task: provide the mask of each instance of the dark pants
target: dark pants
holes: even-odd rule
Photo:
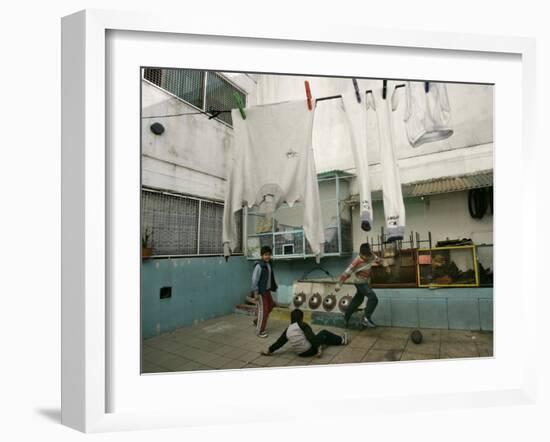
[[[366,309],[365,307],[364,314],[365,318],[370,319],[378,303],[378,299],[375,293],[369,286],[366,282],[361,284],[355,284],[357,291],[355,295],[352,299],[348,308],[345,313],[345,320],[347,324],[352,315],[358,308],[361,305],[366,295],[367,299]]]
[[[312,347],[308,350],[299,354],[299,356],[305,357],[314,356],[317,352],[319,346],[324,345],[322,346],[337,345],[342,345],[343,341],[342,337],[331,332],[323,329],[315,336],[315,342],[312,342]]]

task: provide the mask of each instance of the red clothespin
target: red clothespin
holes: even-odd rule
[[[312,100],[312,96],[309,81],[305,80],[304,82],[305,86],[307,101],[307,103],[309,111],[312,111],[313,107]]]

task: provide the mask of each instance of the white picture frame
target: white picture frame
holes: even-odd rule
[[[265,44],[284,51],[290,47],[301,45],[338,52],[367,46],[383,57],[384,51],[398,51],[402,55],[416,50],[436,58],[446,55],[469,56],[481,66],[478,80],[491,82],[491,75],[484,76],[485,57],[508,57],[520,70],[519,90],[510,91],[520,108],[513,111],[505,109],[503,101],[495,100],[495,119],[519,116],[512,138],[521,144],[520,156],[527,160],[534,156],[535,48],[533,39],[457,34],[383,30],[334,26],[318,29],[282,24],[240,23],[238,28],[229,23],[197,19],[184,24],[176,17],[139,13],[87,10],[63,18],[62,25],[62,423],[84,432],[95,432],[208,424],[213,418],[219,423],[255,422],[296,417],[292,409],[286,408],[274,389],[272,404],[259,409],[250,409],[246,398],[232,396],[244,376],[263,382],[277,376],[280,382],[300,382],[304,375],[303,369],[258,369],[251,373],[228,372],[191,374],[194,388],[186,393],[189,404],[175,411],[165,393],[166,404],[132,409],[112,405],[110,396],[118,384],[131,385],[129,379],[140,375],[133,370],[118,372],[121,355],[113,352],[109,337],[121,314],[113,305],[109,291],[128,275],[119,273],[113,279],[112,265],[120,257],[110,245],[115,239],[113,203],[118,199],[113,191],[114,164],[121,161],[113,158],[108,144],[116,141],[116,135],[106,132],[106,120],[113,117],[107,109],[110,77],[106,79],[107,56],[116,57],[118,52],[109,52],[108,33],[139,34],[140,39],[167,37],[171,42],[189,35],[198,40],[214,35],[219,43],[229,39],[257,51]],[[392,384],[386,383],[388,394],[374,386],[369,390],[359,387],[353,395],[339,396],[332,393],[325,397],[312,393],[305,411],[300,409],[301,417],[312,415],[323,406],[329,406],[338,414],[363,414],[370,409],[387,412],[405,410],[413,404],[416,410],[533,403],[536,389],[534,353],[536,323],[524,322],[520,333],[527,344],[514,363],[507,359],[506,345],[517,342],[506,324],[508,299],[499,295],[507,290],[499,281],[498,272],[505,275],[510,265],[499,258],[499,238],[505,238],[501,220],[495,215],[496,268],[495,357],[490,361],[446,361],[445,374],[457,374],[452,393],[435,383],[421,393],[407,388],[400,378],[401,370],[394,365],[381,364],[309,368],[308,376],[340,370],[351,379],[361,379],[364,373],[387,380],[393,375]],[[524,175],[524,187],[515,190],[506,186],[505,177],[514,168],[514,159],[496,169],[496,186],[502,183],[502,191],[522,202],[519,236],[521,245],[516,253],[526,275],[527,257],[536,254],[528,239],[530,220],[535,219],[536,194],[526,190],[535,187],[535,176]],[[535,280],[524,278],[514,287],[522,316],[536,318]],[[484,388],[474,382],[471,389],[459,379],[462,374],[479,370],[480,376],[489,377],[500,362],[509,375]],[[140,379],[156,391],[178,390],[179,376],[167,374]],[[414,377],[434,368],[428,363],[410,363],[405,367]],[[210,385],[217,393],[216,403],[201,399],[200,386]],[[135,249],[125,251],[136,258],[131,266],[139,265],[139,240]],[[131,307],[125,314],[132,325],[140,321]],[[506,200],[498,200],[498,193],[494,211],[504,213]],[[243,70],[251,69],[251,62],[243,59],[234,63]],[[434,66],[435,78],[443,80],[444,67]],[[422,69],[413,64],[409,68],[411,78]],[[121,392],[119,403],[129,402]],[[362,399],[376,397],[376,404]],[[496,149],[497,162],[502,151]],[[130,175],[139,174],[139,170],[131,170]]]

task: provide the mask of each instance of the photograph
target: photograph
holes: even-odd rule
[[[446,82],[429,79],[344,77],[262,72],[232,72],[143,65],[139,70],[141,110],[141,238],[140,292],[141,374],[290,367],[335,364],[397,363],[493,357],[493,304],[494,84]]]

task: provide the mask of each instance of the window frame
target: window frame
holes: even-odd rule
[[[246,107],[249,93],[239,86],[221,71],[212,71],[196,69],[170,68],[165,68],[148,66],[146,67],[142,67],[141,72],[141,79],[151,85],[167,93],[172,97],[199,111],[203,112],[207,115],[211,116],[212,114],[207,110],[207,105],[206,101],[207,97],[207,92],[208,78],[210,74],[216,74],[238,91],[244,95],[244,106]],[[179,69],[184,70],[200,71],[205,73],[202,84],[203,91],[202,104],[202,108],[197,106],[157,84],[145,78],[145,71],[148,69],[157,69],[161,71],[170,69],[173,70]],[[217,117],[213,117],[214,120],[232,129],[233,129],[233,125]],[[236,106],[231,109],[236,109]]]
[[[223,247],[222,238],[220,238],[220,242],[221,246],[220,253],[209,253],[201,254],[200,251],[201,217],[202,203],[216,204],[224,208],[224,202],[220,200],[207,198],[189,194],[179,193],[164,189],[160,189],[146,186],[142,186],[141,190],[142,194],[145,192],[154,193],[171,197],[175,197],[185,199],[198,201],[197,228],[197,254],[153,254],[147,259],[191,258],[218,257],[223,257]],[[232,256],[244,256],[244,211],[241,210],[241,217],[243,217],[241,221],[241,251],[232,254]],[[140,234],[143,235],[143,217],[141,220],[141,225]],[[143,202],[141,201],[140,213],[143,215]]]

